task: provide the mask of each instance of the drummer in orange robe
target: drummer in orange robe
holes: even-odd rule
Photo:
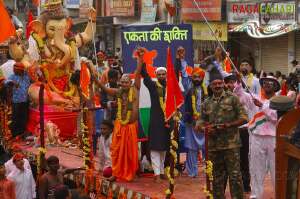
[[[117,96],[117,101],[118,105],[117,110],[117,118],[115,122],[114,127],[111,147],[112,169],[112,176],[109,180],[113,181],[117,178],[122,180],[131,181],[133,180],[138,169],[138,143],[137,139],[138,129],[139,93],[141,81],[140,78],[140,74],[143,62],[143,57],[144,51],[140,47],[139,51],[139,55],[137,58],[138,65],[135,74],[135,79],[133,84],[128,74],[124,74],[121,78],[120,82],[122,87],[118,89],[105,87],[100,81],[97,81],[98,85],[108,94]]]

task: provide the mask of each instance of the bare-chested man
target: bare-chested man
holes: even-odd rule
[[[143,62],[143,56],[144,52],[142,49],[138,49],[139,55],[137,60],[138,64],[137,68],[135,72],[135,78],[133,86],[129,75],[125,74],[122,76],[120,81],[121,85],[121,89],[108,88],[104,86],[101,82],[97,82],[103,91],[104,90],[107,94],[117,96],[117,117],[114,126],[111,148],[112,168],[113,175],[112,179],[116,178],[121,179],[128,181],[132,181],[138,168],[138,145],[137,141],[138,123],[139,100],[140,78],[140,74]]]

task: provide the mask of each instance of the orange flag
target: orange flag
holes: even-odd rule
[[[227,56],[224,61],[224,66],[225,64],[224,69],[227,73],[233,72],[232,71],[231,64]]]
[[[86,63],[81,63],[80,80],[80,86],[82,91],[82,95],[83,93],[84,97],[89,98],[90,94],[89,89],[89,85],[91,80],[90,77],[91,79],[90,73],[88,67]]]
[[[184,100],[182,93],[177,80],[174,68],[172,61],[172,58],[170,48],[168,48],[167,55],[167,77],[166,94],[167,92],[166,99],[166,120],[169,120],[180,106],[183,104]]]
[[[15,35],[16,31],[11,19],[7,11],[3,1],[1,0],[0,1],[0,28],[1,32],[0,37],[0,43],[2,43],[6,41],[9,37]]]

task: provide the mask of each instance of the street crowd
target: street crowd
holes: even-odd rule
[[[242,199],[245,192],[250,194],[250,198],[262,199],[264,190],[264,181],[267,175],[271,176],[273,188],[275,187],[275,150],[276,125],[279,118],[276,111],[270,108],[270,101],[277,96],[286,96],[285,100],[296,106],[300,104],[299,97],[300,67],[297,61],[293,61],[293,72],[286,76],[277,71],[268,72],[264,71],[256,72],[253,61],[246,59],[241,59],[238,69],[225,70],[224,63],[226,56],[222,56],[222,50],[218,47],[215,53],[201,61],[200,66],[194,67],[191,73],[186,72],[188,65],[185,59],[185,48],[179,47],[176,52],[176,57],[174,66],[185,99],[184,104],[180,109],[182,115],[180,123],[180,133],[184,133],[185,137],[183,145],[186,151],[186,162],[182,169],[179,162],[177,167],[181,172],[184,167],[189,177],[194,178],[199,176],[200,159],[205,162],[206,152],[213,165],[213,196],[217,199],[225,199],[225,191],[228,180],[232,199]],[[98,50],[96,62],[83,57],[80,60],[88,65],[92,78],[92,90],[100,99],[102,118],[96,117],[94,134],[94,150],[99,159],[100,165],[97,169],[104,177],[111,181],[120,180],[133,181],[140,169],[148,167],[154,174],[154,181],[158,183],[166,179],[165,172],[165,167],[169,165],[170,134],[174,127],[174,120],[165,121],[166,76],[168,71],[165,67],[158,67],[155,72],[156,78],[151,78],[143,61],[144,48],[138,48],[137,65],[134,75],[123,74],[122,64],[120,52],[109,60],[104,51]],[[0,175],[0,198],[7,199],[26,199],[39,198],[58,199],[75,198],[76,194],[69,191],[68,187],[63,184],[62,174],[59,170],[59,159],[55,156],[51,156],[46,159],[48,171],[35,182],[34,176],[29,163],[19,147],[15,144],[10,158],[1,158]],[[5,74],[1,76],[1,98],[5,97],[4,90],[12,87],[12,131],[13,137],[23,136],[26,131],[26,125],[30,100],[28,96],[28,90],[31,83],[30,78],[23,64],[8,59],[0,68]],[[138,126],[140,89],[142,81],[149,91],[151,103],[149,133],[147,141],[142,143],[142,147],[138,148]],[[300,147],[300,123],[290,141]],[[79,86],[80,71],[75,71],[71,78],[73,84]],[[208,148],[205,147],[205,133],[208,134]],[[80,196],[76,197],[87,198],[92,196]],[[145,154],[146,161],[142,158]]]

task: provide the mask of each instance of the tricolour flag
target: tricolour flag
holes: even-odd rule
[[[4,42],[10,38],[8,37],[10,37],[16,34],[15,28],[9,15],[4,4],[4,1],[0,0],[0,28],[1,32],[0,37],[0,44]]]
[[[165,110],[166,121],[168,121],[182,104],[183,104],[184,100],[175,72],[174,67],[172,62],[172,58],[170,48],[168,48],[167,53],[167,65],[166,63],[167,69],[167,76],[166,95],[166,112]]]
[[[259,112],[255,114],[252,120],[248,123],[248,127],[250,131],[254,131],[257,127],[263,125],[266,121],[266,116],[264,112]]]

